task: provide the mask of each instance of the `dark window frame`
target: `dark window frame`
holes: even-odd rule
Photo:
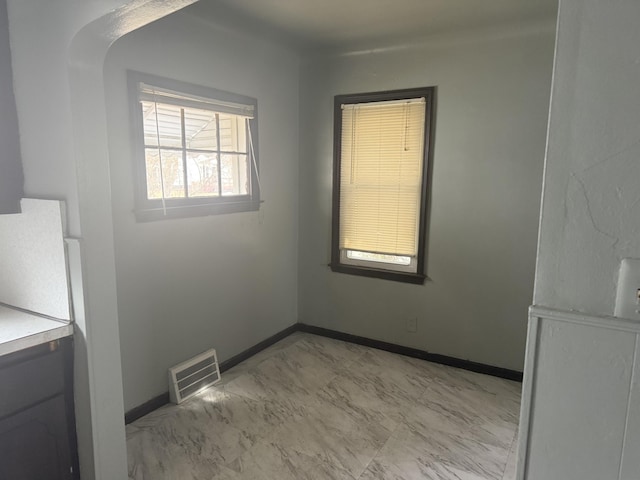
[[[436,86],[366,93],[339,95],[334,97],[334,150],[333,173],[332,219],[331,258],[330,269],[335,272],[402,282],[414,284],[423,284],[427,277],[425,273],[429,210],[431,186],[435,108]],[[426,98],[423,167],[422,171],[417,260],[417,272],[401,272],[388,269],[344,264],[340,259],[340,186],[342,127],[342,105],[375,102],[401,100],[422,97]]]
[[[260,208],[259,161],[258,110],[257,99],[247,96],[150,74],[129,70],[127,74],[133,136],[132,141],[133,145],[135,204],[134,211],[137,221],[142,222],[178,218],[256,211]],[[254,106],[254,118],[248,120],[254,149],[246,148],[249,165],[251,192],[247,195],[209,197],[164,198],[165,210],[160,199],[147,199],[147,187],[143,115],[138,93],[140,83],[192,95],[223,101]]]

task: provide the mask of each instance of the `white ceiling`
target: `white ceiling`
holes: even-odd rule
[[[541,21],[555,18],[558,0],[202,0],[189,9],[201,16],[208,16],[212,19],[229,16],[244,19],[254,26],[276,31],[282,36],[292,39],[307,47],[340,47],[377,42],[395,42],[448,31]]]

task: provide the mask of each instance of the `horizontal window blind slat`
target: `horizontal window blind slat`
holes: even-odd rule
[[[346,104],[342,105],[342,110],[351,110],[373,108],[384,108],[389,106],[393,107],[398,105],[407,104],[425,104],[427,100],[423,97],[412,98],[414,99],[390,100],[386,101],[366,102],[354,104]]]

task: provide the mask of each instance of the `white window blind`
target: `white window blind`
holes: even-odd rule
[[[342,105],[340,183],[340,249],[355,250],[388,255],[417,256],[424,155],[424,143],[426,100],[422,98]]]
[[[181,107],[209,110],[221,113],[225,113],[245,117],[250,119],[254,118],[254,106],[215,99],[177,92],[169,89],[157,87],[140,82],[139,87],[139,100],[142,101],[154,102],[160,104],[174,105]]]

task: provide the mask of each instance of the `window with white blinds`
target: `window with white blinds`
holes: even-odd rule
[[[255,151],[257,103],[255,99],[217,90],[130,71],[130,85],[135,95],[134,115],[138,137],[136,144],[138,168],[138,206],[136,213],[139,220],[154,220],[168,217],[201,215],[252,210],[258,209],[259,181]]]
[[[388,271],[422,278],[426,205],[426,188],[430,111],[433,89],[417,90],[336,97],[336,156],[334,178],[334,238],[332,266],[342,271],[348,266],[348,273]],[[393,279],[405,279],[407,275],[397,276]]]

